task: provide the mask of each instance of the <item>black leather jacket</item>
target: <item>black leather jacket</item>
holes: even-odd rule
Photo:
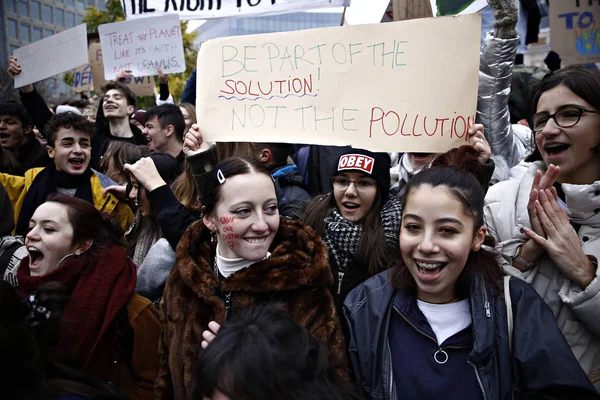
[[[556,325],[554,318],[549,308],[530,285],[518,279],[510,279],[514,323],[512,348],[513,354],[512,361],[510,355],[506,311],[503,294],[498,294],[498,289],[486,284],[477,277],[474,281],[470,300],[474,343],[468,363],[473,366],[485,400],[512,400],[511,387],[515,388],[515,399],[596,399],[600,397],[587,378]],[[395,400],[401,398],[402,388],[395,386],[388,335],[392,300],[396,292],[389,279],[389,270],[369,279],[349,293],[344,304],[344,314],[349,328],[349,352],[357,384],[365,399],[378,399]],[[415,357],[421,356],[415,348]]]

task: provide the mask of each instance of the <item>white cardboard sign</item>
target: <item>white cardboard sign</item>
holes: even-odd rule
[[[144,17],[156,16],[168,14],[178,14],[182,20],[199,19],[208,19],[232,17],[242,17],[275,14],[303,11],[311,9],[344,6],[350,5],[350,0],[121,0],[121,5],[127,20]]]
[[[106,79],[111,80],[120,72],[131,69],[133,75],[137,77],[158,75],[158,68],[162,68],[164,74],[184,72],[186,68],[180,23],[178,15],[172,14],[157,17],[100,25],[98,29],[103,53],[104,73]]]
[[[15,76],[15,88],[19,88],[76,68],[88,63],[87,37],[86,24],[82,24],[22,47],[15,50],[13,55],[16,57],[22,69],[21,73]]]
[[[204,43],[198,56],[197,92],[196,105],[198,125],[206,141],[285,142],[331,145],[347,145],[377,151],[443,152],[467,142],[467,130],[474,122],[477,98],[481,14],[471,14],[463,16],[419,19],[381,24],[349,26],[215,39]]]

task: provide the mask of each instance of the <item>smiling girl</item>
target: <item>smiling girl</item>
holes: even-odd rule
[[[502,274],[494,255],[484,243],[490,243],[483,221],[484,175],[475,150],[464,146],[437,158],[431,168],[421,172],[408,182],[404,200],[400,244],[402,258],[395,269],[378,274],[357,287],[347,297],[343,308],[350,334],[349,350],[356,378],[365,399],[496,399],[525,398],[584,399],[597,398],[597,394],[582,371],[556,325],[550,310],[532,288],[523,281],[514,279],[509,282],[514,326],[509,332],[505,296],[497,283]]]
[[[329,360],[339,376],[346,376],[345,347],[340,324],[329,289],[332,279],[325,245],[311,228],[297,221],[280,220],[274,182],[268,171],[256,160],[231,158],[220,162],[206,175],[200,190],[203,203],[203,218],[188,228],[177,248],[177,262],[167,281],[160,307],[163,330],[159,345],[161,361],[155,394],[158,399],[185,399],[192,398],[194,364],[202,354],[203,331],[208,330],[211,320],[221,324],[230,317],[244,313],[250,306],[272,302],[281,303],[285,312],[314,335],[329,351]]]
[[[317,233],[322,236],[329,250],[331,268],[334,278],[332,292],[339,312],[341,313],[342,304],[349,291],[369,277],[390,267],[397,256],[401,211],[400,200],[389,196],[390,180],[389,170],[391,157],[386,153],[375,153],[359,149],[350,149],[338,158],[335,169],[332,173],[332,192],[314,199],[307,205],[302,220],[314,228]]]
[[[520,278],[531,284],[551,308],[560,329],[581,365],[600,392],[600,284],[597,265],[600,252],[600,71],[580,68],[566,68],[542,80],[534,98],[533,107],[533,126],[536,150],[527,160],[532,162],[522,179],[506,181],[492,187],[486,198],[485,215],[490,232],[498,242],[497,247],[504,257],[504,269],[507,274]]]

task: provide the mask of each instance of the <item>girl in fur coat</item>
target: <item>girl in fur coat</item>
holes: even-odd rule
[[[177,262],[167,282],[161,304],[161,321],[163,328],[159,343],[160,365],[154,394],[157,399],[191,399],[193,391],[193,366],[202,354],[203,331],[215,327],[233,315],[243,314],[250,306],[268,303],[279,303],[296,322],[310,331],[312,335],[328,349],[330,362],[339,377],[344,379],[348,376],[344,340],[339,320],[329,288],[333,281],[328,262],[328,252],[323,242],[310,227],[296,221],[279,220],[275,187],[269,172],[255,160],[232,158],[221,162],[208,173],[200,190],[204,207],[203,218],[192,225],[183,236],[177,249]]]

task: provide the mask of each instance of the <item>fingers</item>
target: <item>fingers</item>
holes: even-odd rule
[[[542,171],[538,170],[537,170],[535,174],[533,182],[531,191],[533,192],[535,189],[535,191],[539,190],[542,176]]]
[[[211,331],[214,332],[215,335],[219,332],[220,328],[220,324],[214,321],[211,321],[208,326]]]
[[[555,227],[560,228],[564,226],[571,226],[571,224],[567,214],[565,210],[561,208],[554,196],[552,191],[547,189],[544,191],[540,191],[539,198],[540,198],[540,202],[545,212],[553,223]]]
[[[118,185],[113,185],[106,187],[103,191],[103,197],[105,197],[109,194],[112,194],[118,197],[123,196],[125,196],[126,192],[126,187]]]
[[[203,349],[206,349],[209,344],[213,341],[220,328],[220,326],[217,322],[213,321],[211,321],[208,326],[209,329],[204,331],[202,335],[204,340],[202,341],[201,345]]]
[[[560,168],[552,164],[551,163],[546,172],[541,179],[540,184],[540,189],[548,189],[553,186],[553,185],[556,181],[560,173]]]
[[[548,238],[552,237],[556,234],[557,230],[555,223],[558,219],[555,212],[553,211],[550,212],[552,216],[550,216],[544,207],[538,199],[535,204],[536,209],[536,213],[541,224],[544,230],[547,234]],[[539,195],[540,199],[543,196],[541,191]]]
[[[186,135],[184,143],[186,145],[193,151],[199,149],[203,142],[203,139],[201,134],[199,131],[198,127],[195,123],[190,129]]]
[[[491,156],[491,149],[485,138],[484,133],[484,128],[482,124],[473,124],[469,129],[468,133],[469,141],[469,145],[478,151],[479,160],[482,164],[486,162]]]
[[[544,249],[546,249],[548,245],[548,241],[544,238],[539,235],[532,230],[526,227],[524,229],[525,234],[535,243]]]
[[[206,349],[211,342],[213,341],[216,336],[211,332],[207,330],[205,331],[204,331],[202,335],[204,340],[202,341],[201,345],[203,349]]]

